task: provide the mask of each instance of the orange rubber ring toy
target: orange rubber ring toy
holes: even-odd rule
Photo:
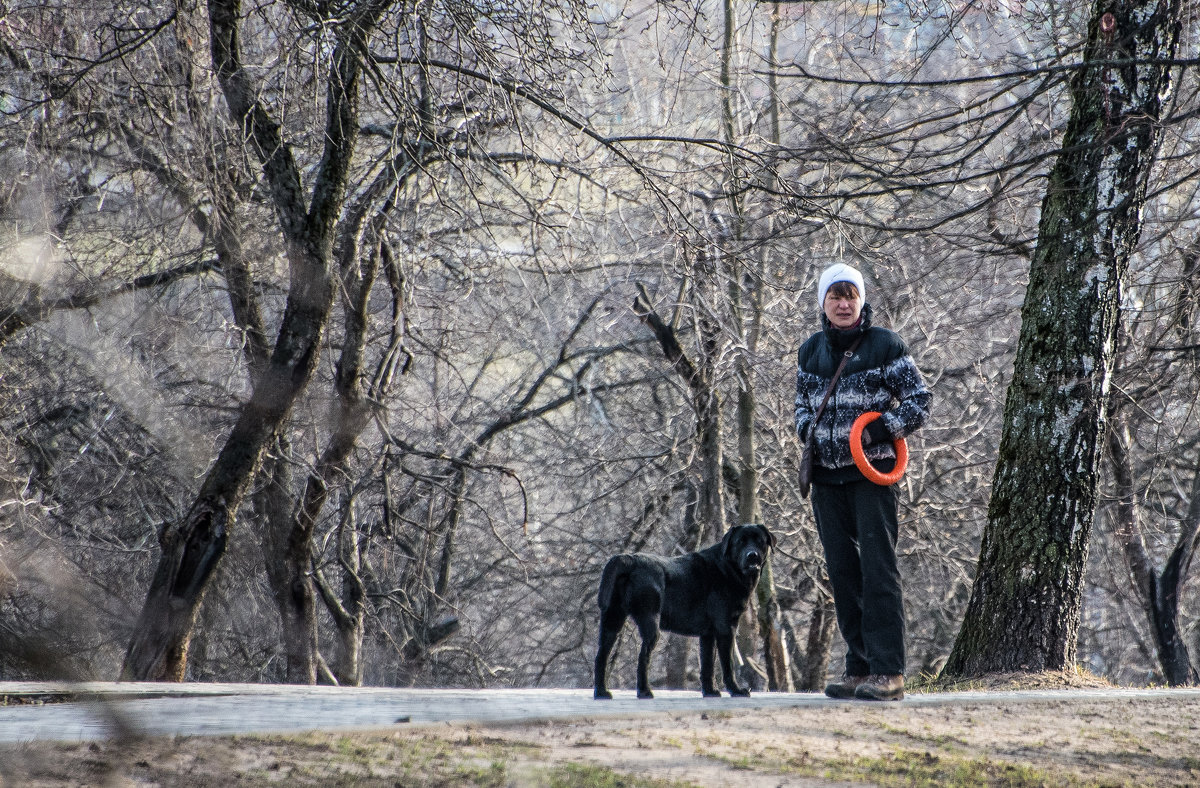
[[[903,437],[894,440],[893,444],[896,452],[896,465],[890,473],[883,473],[875,469],[865,455],[862,443],[862,433],[866,425],[882,416],[879,412],[870,411],[862,414],[853,423],[850,434],[850,448],[855,464],[868,480],[882,486],[888,486],[898,481],[905,471],[908,459],[907,443]]]

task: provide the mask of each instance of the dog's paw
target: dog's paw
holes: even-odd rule
[[[749,689],[740,688],[735,690],[730,690],[730,695],[736,697],[749,697],[751,693]]]
[[[653,699],[654,695],[652,691],[648,690],[643,691],[638,691],[637,696],[640,699]]]
[[[703,697],[720,697],[722,693],[718,690],[714,689],[703,689],[702,692]]]
[[[594,699],[601,700],[612,700],[613,697],[610,691],[604,690],[595,690],[594,695]]]

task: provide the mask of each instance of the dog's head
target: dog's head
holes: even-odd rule
[[[775,538],[764,525],[755,523],[740,525],[730,529],[723,539],[723,552],[725,559],[729,561],[744,575],[757,575],[765,564],[769,550],[775,546]]]

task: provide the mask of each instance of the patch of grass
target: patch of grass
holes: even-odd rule
[[[941,752],[897,748],[883,755],[848,758],[832,758],[815,756],[807,750],[790,754],[775,750],[751,756],[730,757],[710,754],[712,758],[737,769],[776,772],[840,782],[860,782],[885,788],[933,788],[943,786],[958,788],[988,788],[995,785],[1010,788],[1110,788],[1124,783],[1087,780],[1064,770],[1037,768],[1022,764]]]
[[[729,756],[714,756],[711,752],[697,751],[696,756],[705,757],[720,761],[735,770],[754,771],[764,765],[762,755],[743,755],[735,757]]]
[[[752,755],[740,755],[734,756],[712,751],[697,754],[736,770],[761,771],[787,773],[810,777],[825,777],[823,766],[829,762],[814,759],[808,751],[795,754],[789,754],[778,748],[770,747]]]
[[[644,778],[614,771],[605,767],[593,765],[572,763],[559,766],[546,770],[546,788],[578,788],[583,785],[589,788],[684,788],[694,784],[679,781]]]
[[[936,674],[923,673],[907,682],[906,691],[915,692],[1009,691],[1070,689],[1075,688],[1110,688],[1115,686],[1105,678],[1092,673],[1083,667],[1078,665],[1073,668],[1056,671],[1019,671],[987,674],[962,678],[946,677]]]
[[[901,727],[881,718],[870,718],[868,721],[887,734],[923,745],[954,750],[961,748],[970,749],[972,745],[963,738],[947,734],[933,734],[929,732],[929,725],[925,726],[926,730],[922,732],[915,732],[906,727]]]
[[[485,765],[461,764],[450,770],[450,776],[454,784],[477,786],[479,788],[500,788],[509,784],[507,767],[505,763],[498,761],[493,761]]]
[[[701,713],[700,718],[702,720],[728,720],[734,718],[733,712],[727,711],[709,711]]]
[[[906,676],[905,689],[907,693],[934,692],[946,691],[946,683],[939,681],[939,674],[933,673],[922,672],[915,676]],[[960,683],[964,685],[969,685],[970,681],[964,681]]]
[[[317,734],[257,738],[260,750],[279,755],[281,760],[264,767],[243,772],[248,785],[274,784],[282,774],[292,786],[408,786],[412,788],[502,788],[513,783],[509,765],[538,752],[540,748],[533,745],[471,734],[460,740],[449,740],[429,735],[399,735],[385,738],[347,734],[326,741]],[[540,786],[549,784],[549,770],[534,766],[530,781],[518,783]]]
[[[958,788],[985,788],[989,786],[1005,786],[1009,788],[1041,788],[1046,785],[1067,788],[1092,788],[1117,783],[1101,783],[1083,780],[1073,774],[982,758],[974,758],[910,750],[898,749],[891,753],[876,757],[864,757],[824,763],[819,775],[829,779],[860,780],[884,787],[899,786],[906,788],[932,788],[936,786],[954,786]]]
[[[377,747],[372,743],[368,743],[362,740],[343,737],[334,741],[334,749],[340,757],[354,762],[369,763],[378,757]]]

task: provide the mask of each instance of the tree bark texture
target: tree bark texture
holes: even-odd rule
[[[183,681],[186,673],[188,647],[203,593],[223,553],[236,512],[262,457],[313,374],[333,299],[332,238],[347,186],[349,168],[357,136],[359,61],[365,38],[383,8],[374,4],[348,14],[332,56],[326,101],[325,152],[315,177],[311,205],[304,203],[299,169],[279,125],[262,105],[250,71],[242,67],[239,45],[241,10],[237,0],[211,0],[208,7],[213,64],[230,112],[262,165],[285,245],[291,275],[286,307],[270,358],[184,520],[168,525],[160,535],[161,555],[125,657],[122,679]]]
[[[1181,29],[1181,0],[1098,1],[1094,6],[1082,65],[1071,81],[1072,109],[1061,152],[1052,171],[1042,205],[1038,239],[1022,313],[1022,325],[979,562],[966,616],[942,675],[964,677],[995,671],[1033,671],[1062,669],[1074,666],[1086,557],[1095,508],[1100,455],[1103,449],[1108,386],[1114,358],[1122,285],[1140,230],[1147,181],[1159,146],[1159,118],[1172,86],[1164,61],[1174,56]]]

